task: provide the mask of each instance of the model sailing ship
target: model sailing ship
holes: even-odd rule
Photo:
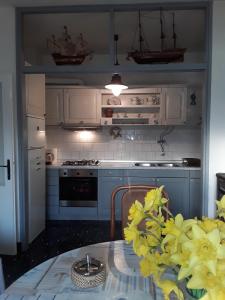
[[[169,49],[165,48],[165,43],[164,45],[165,37],[166,37],[164,33],[163,26],[163,21],[162,10],[160,10],[160,19],[161,37],[160,35],[161,41],[161,50],[157,51],[153,51],[144,49],[144,42],[142,26],[141,21],[141,13],[139,9],[138,18],[138,23],[139,31],[138,29],[139,37],[139,48],[140,49],[129,52],[127,57],[129,61],[131,57],[136,63],[141,64],[167,63],[176,62],[183,62],[184,60],[184,54],[186,50],[185,48],[177,48],[176,42],[177,40],[177,36],[175,32],[175,16],[173,12],[173,48]]]
[[[51,39],[47,39],[47,45],[48,49],[50,49],[52,56],[57,66],[58,65],[78,65],[82,63],[88,55],[91,59],[92,50],[91,52],[88,48],[88,44],[84,39],[82,33],[78,36],[75,42],[73,42],[71,37],[68,33],[68,31],[67,26],[64,26],[64,31],[61,38],[56,39],[55,35],[52,35]]]

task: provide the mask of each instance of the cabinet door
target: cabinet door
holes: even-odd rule
[[[187,88],[164,88],[163,91],[162,111],[161,115],[162,119],[162,124],[167,125],[180,125],[185,124],[186,120],[187,102]]]
[[[25,75],[25,85],[26,105],[26,111],[27,115],[35,116],[40,117],[44,117],[45,113],[45,75],[43,74],[31,74],[29,75]]]
[[[47,88],[46,91],[46,125],[59,125],[62,121],[62,116],[61,114],[63,110],[63,89],[57,88]]]
[[[46,205],[45,200],[46,195],[45,194],[45,149],[38,149],[36,150],[28,150],[28,159],[29,163],[28,168],[28,196],[29,224],[28,228],[29,230],[28,234],[29,238],[29,243],[42,231],[44,230],[45,226],[45,209]]]
[[[45,128],[45,120],[43,119],[31,117],[27,117],[27,121],[28,137],[28,147],[29,149],[45,147],[46,143]]]
[[[98,90],[94,89],[64,89],[64,123],[96,124],[100,124],[100,99]]]
[[[187,178],[159,178],[158,177],[157,182],[159,186],[164,185],[165,190],[167,193],[169,197],[169,208],[173,215],[180,213],[186,218],[190,218],[189,194],[189,179]]]
[[[199,178],[191,178],[190,181],[190,217],[192,218],[198,216],[196,217],[201,217],[202,215],[202,206],[201,187],[201,179]]]
[[[123,177],[99,177],[98,202],[98,211],[99,219],[104,220],[108,220],[110,219],[111,205],[111,195],[114,189],[119,186],[123,185]],[[118,193],[116,200],[116,219],[121,219],[121,208],[120,201],[122,193]]]

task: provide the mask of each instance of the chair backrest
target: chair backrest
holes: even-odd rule
[[[0,294],[3,293],[4,289],[5,289],[5,285],[3,273],[2,260],[0,256]]]
[[[121,204],[121,210],[122,232],[122,237],[123,235],[123,228],[127,226],[129,209],[132,204],[135,200],[139,200],[142,203],[144,203],[144,198],[147,192],[152,189],[158,188],[158,186],[142,185],[128,185],[126,186],[120,186],[115,189],[112,193],[111,200],[111,210],[110,231],[110,236],[111,240],[115,240],[115,219],[116,197],[118,193],[118,192],[123,191],[123,193],[121,199],[120,198]],[[167,193],[163,190],[162,192],[163,196],[164,197],[168,199]]]

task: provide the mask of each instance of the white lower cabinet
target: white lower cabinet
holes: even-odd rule
[[[45,228],[46,201],[45,200],[46,197],[45,192],[45,148],[39,148],[41,149],[28,150],[28,242],[31,243]]]

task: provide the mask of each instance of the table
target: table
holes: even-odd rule
[[[159,300],[163,298],[160,290],[154,286],[153,282],[148,278],[143,278],[140,274],[139,269],[138,258],[134,253],[131,246],[122,241],[115,241],[96,244],[76,249],[62,254],[46,261],[27,272],[17,280],[0,295],[0,300],[78,300],[99,300],[152,300],[154,299]],[[100,260],[106,264],[107,276],[105,283],[95,288],[85,289],[78,288],[71,280],[70,275],[71,266],[73,262],[84,257],[87,253]]]

